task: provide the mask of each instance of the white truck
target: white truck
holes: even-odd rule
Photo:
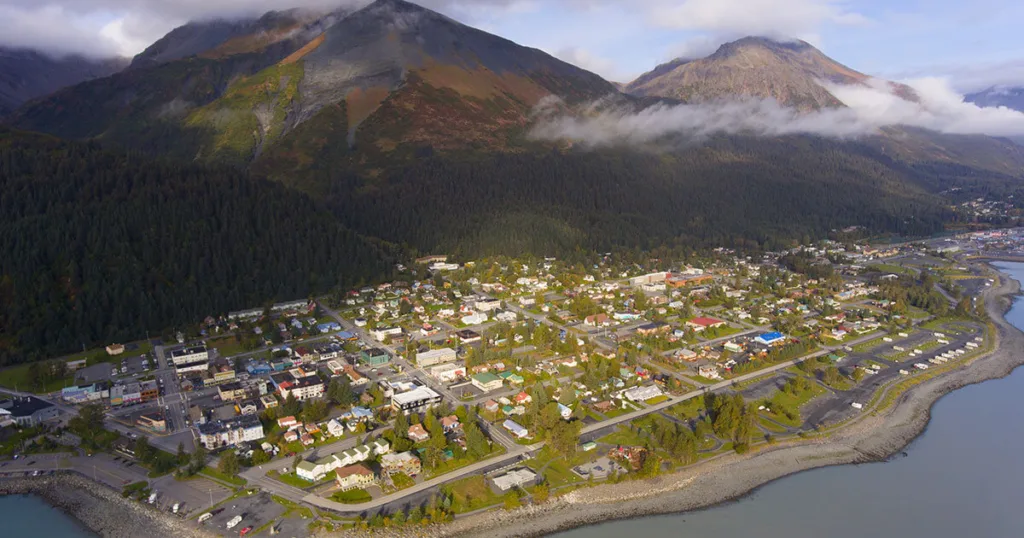
[[[177,514],[178,514],[181,504],[182,503],[175,503],[172,508],[172,513]]]
[[[242,520],[242,515],[238,515],[233,518],[227,522],[227,529],[231,529],[238,525]]]
[[[158,492],[157,491],[153,491],[150,495],[147,502],[150,504],[154,504],[158,496]]]

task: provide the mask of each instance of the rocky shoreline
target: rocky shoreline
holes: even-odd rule
[[[997,341],[994,351],[973,361],[969,366],[924,382],[901,395],[899,401],[880,414],[869,415],[822,438],[785,442],[745,455],[734,454],[717,458],[679,472],[650,480],[604,485],[578,490],[543,505],[526,507],[510,512],[497,510],[457,520],[452,523],[411,532],[407,529],[375,532],[376,536],[476,537],[501,538],[540,536],[605,521],[688,511],[708,507],[741,497],[768,483],[799,472],[827,466],[879,461],[901,451],[924,431],[930,419],[931,408],[941,397],[961,387],[1006,376],[1024,362],[1024,334],[1003,318],[1020,289],[1020,283],[999,271],[1000,283],[986,292],[986,309],[997,329]]]
[[[140,536],[174,536],[184,538],[206,538],[212,535],[182,520],[160,512],[140,503],[124,498],[118,493],[102,485],[73,473],[60,473],[44,477],[0,479],[0,496],[21,494],[38,496],[51,505],[79,521],[84,526],[99,536],[117,538],[136,538]]]

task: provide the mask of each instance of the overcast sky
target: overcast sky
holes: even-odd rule
[[[1023,0],[573,0],[423,0],[419,2],[463,22],[545,51],[616,81],[625,82],[663,62],[678,56],[709,54],[720,43],[749,34],[806,39],[842,63],[869,74],[897,79],[931,76],[947,77],[957,91],[968,91],[996,84],[1024,84],[1024,41],[1019,35],[1024,13]],[[246,15],[290,7],[336,5],[367,0],[0,0],[0,43],[64,52],[133,55],[178,25],[197,18]]]

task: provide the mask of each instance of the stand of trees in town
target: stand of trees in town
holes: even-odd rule
[[[896,279],[880,282],[879,287],[880,295],[894,303],[893,313],[906,314],[907,307],[914,307],[925,311],[935,316],[940,317],[947,314],[950,307],[950,303],[937,288],[939,281],[930,271],[921,271],[919,275],[902,274]]]
[[[273,183],[251,178],[235,170],[176,164],[102,150],[96,144],[68,143],[47,137],[0,130],[0,366],[94,346],[137,339],[146,333],[278,299],[302,298],[343,284],[352,285],[386,274],[391,266],[385,249],[349,230],[306,196]]]

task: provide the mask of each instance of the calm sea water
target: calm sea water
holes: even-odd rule
[[[51,506],[39,497],[22,495],[0,496],[0,536],[15,538],[41,538],[45,537],[76,538],[92,538],[96,536],[77,521]]]
[[[1024,538],[1024,423],[1021,419],[1024,390],[1024,369],[1018,369],[1009,377],[971,386],[951,393],[937,402],[927,431],[906,449],[907,456],[885,463],[819,469],[797,474],[764,486],[743,499],[701,511],[607,523],[557,534],[559,538],[616,538],[624,536],[715,536],[719,537],[752,536],[763,538],[823,537],[836,538],[888,537],[911,538]],[[1024,300],[1018,298],[1006,319],[1024,330]],[[1016,280],[1024,282],[1024,264],[998,264]]]

